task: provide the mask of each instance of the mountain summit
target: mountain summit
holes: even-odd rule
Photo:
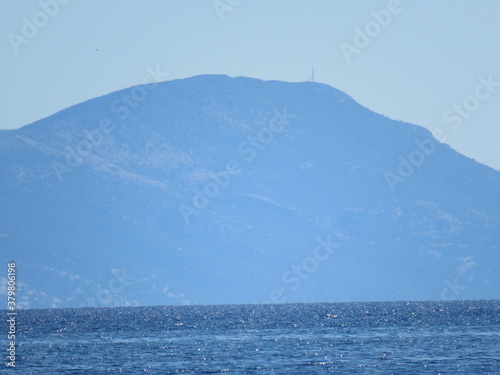
[[[388,118],[368,110],[341,91],[319,83],[296,83],[207,75],[173,81],[136,86],[81,103],[22,128],[0,132],[0,244],[2,262],[17,261],[19,307],[52,307],[290,302],[463,299],[500,298],[500,173],[468,158],[439,142],[424,128]]]

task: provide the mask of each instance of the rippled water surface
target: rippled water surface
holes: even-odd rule
[[[12,373],[31,374],[212,374],[218,373],[241,374],[461,374],[500,373],[500,301],[487,301],[305,304],[263,305],[188,306],[30,310],[19,310],[18,329],[17,367]]]

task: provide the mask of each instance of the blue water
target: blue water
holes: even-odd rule
[[[12,372],[24,374],[233,374],[485,374],[500,373],[500,301],[489,301],[301,304],[267,305],[188,306],[19,310],[19,327],[17,368]]]

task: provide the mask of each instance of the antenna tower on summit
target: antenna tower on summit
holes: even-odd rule
[[[314,67],[312,67],[311,83],[312,82],[314,82]]]

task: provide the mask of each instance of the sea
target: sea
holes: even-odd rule
[[[489,374],[500,373],[500,300],[473,301],[285,304],[133,307],[101,308],[33,309],[19,310],[17,318],[16,368],[1,368],[0,373],[39,374],[91,374],[332,374]]]

